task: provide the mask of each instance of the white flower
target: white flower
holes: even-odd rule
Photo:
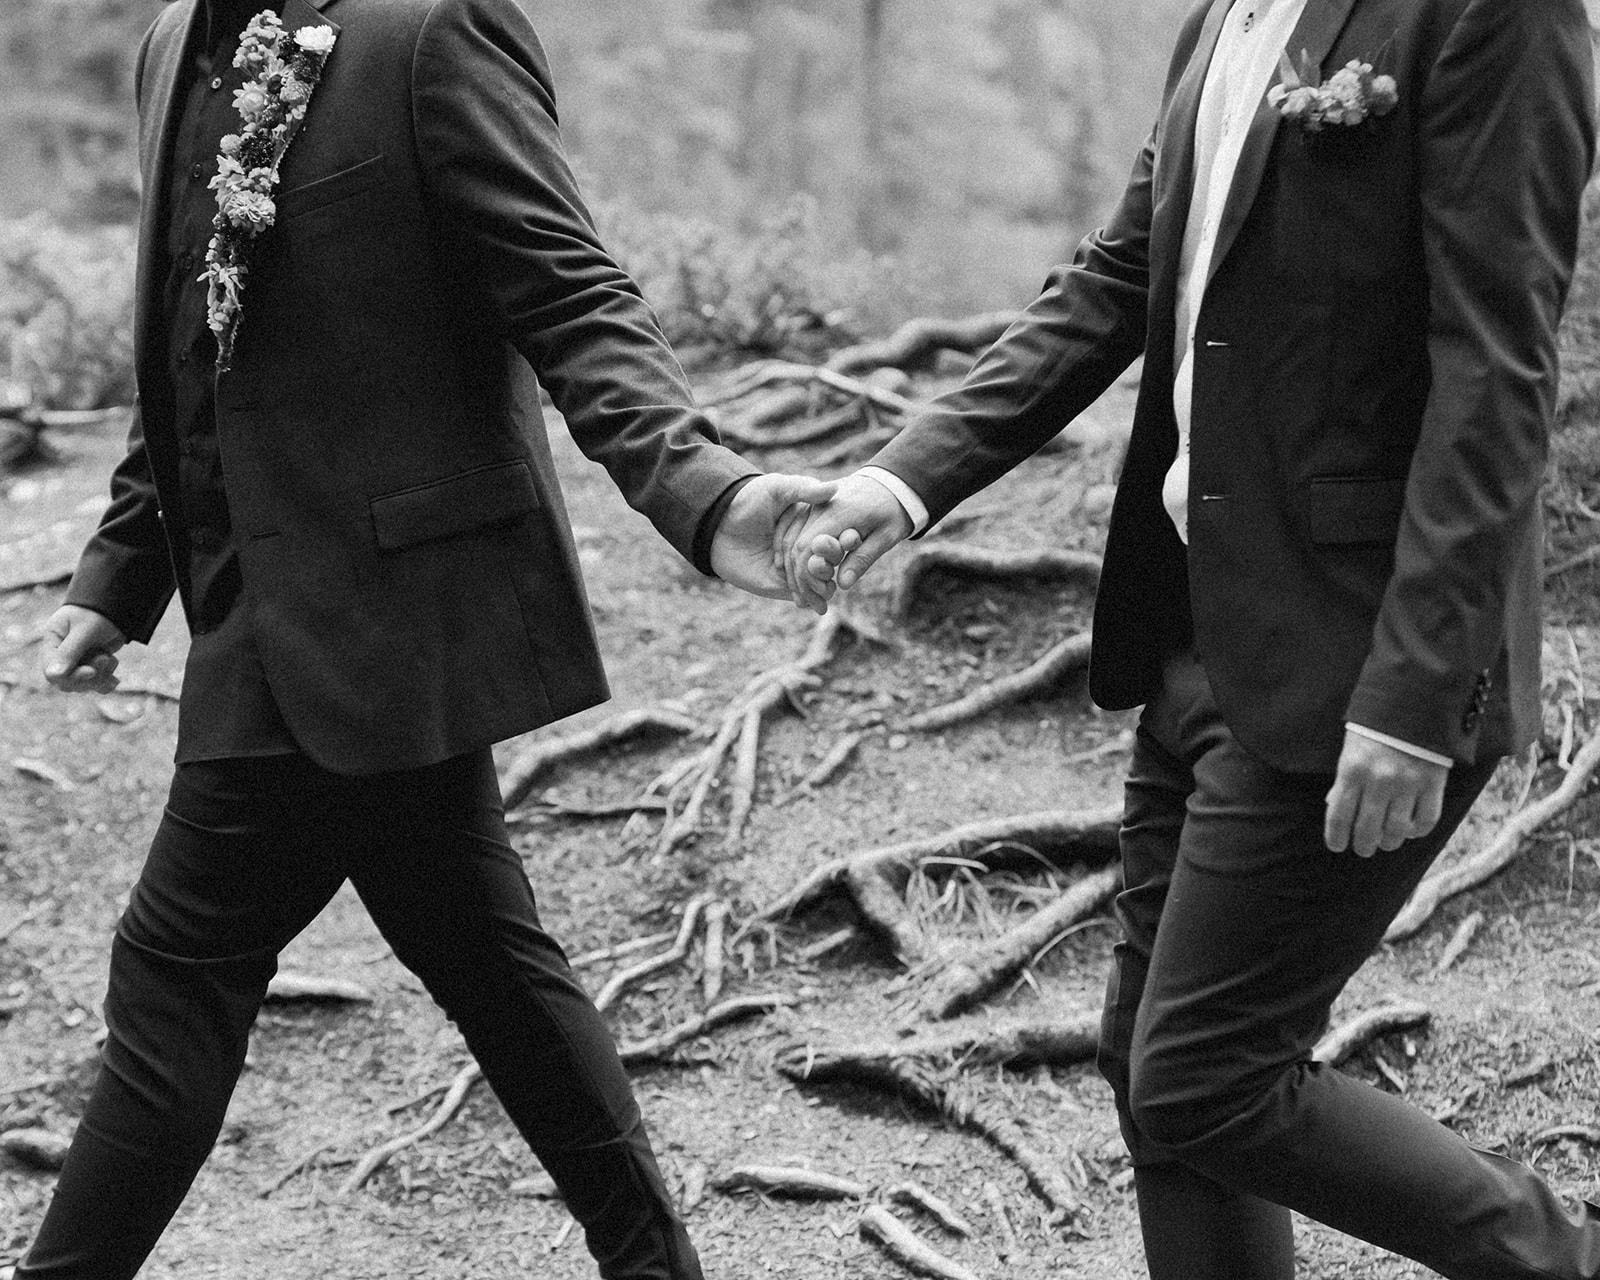
[[[280,96],[282,101],[291,107],[303,104],[310,98],[311,87],[291,73],[285,73],[280,86]]]
[[[327,25],[301,27],[294,34],[295,43],[302,49],[313,54],[326,55],[332,50],[336,38],[333,29]]]
[[[220,141],[220,151],[223,156],[232,158],[236,156],[242,144],[242,137],[238,134],[227,134]]]
[[[261,192],[248,190],[231,190],[223,193],[219,200],[220,211],[226,220],[233,225],[250,233],[258,232],[272,225],[276,211],[275,203],[271,196]]]
[[[235,107],[247,123],[257,119],[268,105],[268,96],[264,87],[256,83],[250,83],[235,91],[233,100]]]

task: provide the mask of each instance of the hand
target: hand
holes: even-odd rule
[[[712,569],[719,577],[749,592],[768,598],[793,598],[797,604],[824,615],[832,590],[792,590],[774,548],[780,546],[781,530],[791,528],[809,505],[828,501],[835,494],[835,484],[797,475],[772,474],[759,476],[743,486],[730,503],[714,535],[711,550]]]
[[[803,528],[792,535],[787,563],[791,591],[831,592],[834,586],[849,590],[881,556],[912,534],[912,521],[900,503],[886,487],[870,477],[856,475],[838,481],[836,496],[827,504],[813,508]]]
[[[56,641],[54,649],[45,655],[43,670],[44,678],[57,689],[67,692],[110,693],[117,685],[115,652],[127,642],[119,628],[102,614],[81,606],[63,604],[47,621],[44,628],[46,636]]]
[[[1325,843],[1333,853],[1350,848],[1360,857],[1371,857],[1378,848],[1391,852],[1407,840],[1428,834],[1438,822],[1449,769],[1347,729],[1334,783],[1326,798]]]

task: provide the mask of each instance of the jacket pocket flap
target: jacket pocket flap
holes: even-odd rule
[[[483,468],[369,500],[378,547],[395,549],[522,517],[540,506],[531,470],[526,462],[516,461]]]
[[[280,193],[276,199],[278,217],[287,220],[359,193],[385,180],[386,156],[380,153],[354,165]]]
[[[1396,538],[1405,497],[1406,481],[1404,477],[1331,477],[1311,480],[1303,494],[1305,523],[1311,540],[1318,544],[1347,544],[1373,542],[1393,543]]]

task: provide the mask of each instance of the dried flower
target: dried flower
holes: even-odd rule
[[[1280,56],[1280,81],[1269,90],[1266,100],[1285,117],[1295,121],[1307,132],[1316,133],[1329,126],[1353,127],[1391,112],[1398,103],[1398,88],[1393,76],[1375,74],[1371,63],[1353,59],[1322,83],[1316,83],[1316,68],[1303,50],[1301,68],[1297,71],[1285,50]]]

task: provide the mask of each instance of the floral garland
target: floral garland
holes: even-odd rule
[[[234,104],[241,116],[244,129],[221,140],[217,172],[208,185],[215,191],[218,207],[202,280],[208,281],[208,325],[217,338],[217,372],[230,368],[241,307],[241,296],[255,239],[275,223],[276,207],[273,194],[279,180],[279,164],[305,116],[308,103],[337,37],[329,25],[299,27],[290,40],[279,18],[271,10],[258,13],[244,30],[233,65],[248,72],[246,84],[234,93]]]
[[[1268,101],[1284,118],[1296,121],[1307,133],[1317,133],[1327,126],[1356,127],[1371,118],[1385,116],[1394,109],[1398,101],[1398,87],[1392,75],[1375,75],[1372,63],[1352,60],[1325,81],[1318,84],[1317,73],[1307,54],[1302,53],[1302,67],[1298,72],[1285,51],[1280,56],[1280,82],[1269,90]]]

